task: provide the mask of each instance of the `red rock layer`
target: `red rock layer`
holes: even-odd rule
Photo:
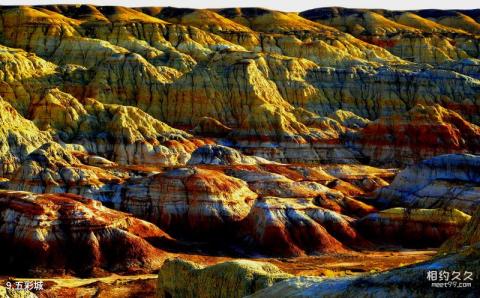
[[[164,254],[147,242],[147,239],[171,239],[168,235],[155,226],[126,214],[103,207],[100,202],[69,194],[58,194],[36,195],[25,192],[0,191],[0,236],[2,243],[0,250],[3,256],[9,256],[4,260],[1,271],[24,274],[28,271],[36,271],[40,273],[46,271],[54,271],[89,274],[98,269],[113,271],[150,270],[160,265]]]
[[[359,132],[357,143],[361,150],[373,163],[390,164],[413,163],[432,156],[448,153],[480,152],[480,127],[467,121],[459,114],[444,108],[439,105],[427,106],[417,105],[407,113],[379,119],[370,123]]]
[[[248,217],[244,222],[245,226],[241,233],[245,235],[245,239],[259,251],[264,254],[282,256],[297,256],[307,254],[342,252],[348,249],[341,241],[348,244],[365,245],[365,242],[352,227],[350,223],[352,219],[329,210],[314,205],[311,199],[301,199],[265,197],[257,200]]]
[[[249,189],[246,183],[240,180],[226,175],[218,171],[196,168],[180,168],[164,172],[128,185],[125,197],[122,201],[122,208],[140,217],[155,223],[169,231],[188,237],[192,237],[197,239],[222,238],[221,231],[231,231],[232,226],[247,216],[252,205],[257,195]]]

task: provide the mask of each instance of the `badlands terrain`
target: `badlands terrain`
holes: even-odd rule
[[[293,13],[254,8],[200,10],[165,7],[136,8],[60,5],[28,7],[0,6],[0,255],[0,297],[309,297],[369,297],[373,295],[403,297],[479,297],[480,218],[480,10],[458,11],[399,11],[325,8]],[[433,289],[426,279],[427,269],[473,271],[472,288]],[[28,292],[5,288],[8,281],[43,280],[45,289]]]

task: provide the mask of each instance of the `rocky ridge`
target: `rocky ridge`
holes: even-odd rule
[[[378,273],[361,275],[356,277],[330,278],[307,276],[301,276],[291,277],[272,265],[258,262],[242,261],[227,262],[206,267],[178,259],[168,260],[160,270],[158,278],[157,297],[166,297],[173,295],[180,297],[208,296],[229,297],[241,297],[249,292],[246,297],[310,297],[314,296],[331,297],[370,297],[374,295],[388,295],[418,297],[432,296],[445,297],[460,295],[467,297],[475,297],[479,287],[473,284],[471,288],[455,288],[439,289],[431,286],[431,282],[426,279],[427,272],[440,269],[461,272],[474,272],[478,262],[479,243],[475,233],[478,229],[478,211],[473,218],[464,228],[461,233],[443,246],[443,253],[428,261]],[[199,279],[203,281],[201,290],[196,289],[196,283]],[[220,281],[225,286],[221,287],[214,286]],[[474,281],[479,275],[474,273]],[[255,285],[251,285],[252,280],[256,280]],[[250,285],[246,290],[245,285]]]
[[[476,154],[480,153],[480,127],[467,121],[459,114],[438,105],[429,106],[417,105],[406,113],[388,117],[382,117],[368,124],[353,137],[353,146],[359,148],[363,154],[376,163],[389,163],[393,160],[410,163],[414,163],[426,158],[447,153],[471,153]]]
[[[480,144],[478,18],[472,11],[459,12],[356,10],[328,8],[294,14],[257,8],[202,10],[167,8],[96,7],[91,5],[0,6],[0,189],[1,234],[7,244],[2,252],[13,256],[5,270],[13,273],[13,263],[23,259],[17,270],[43,272],[54,269],[73,274],[143,271],[159,268],[169,251],[198,252],[207,260],[211,255],[289,257],[304,258],[369,249],[383,240],[382,245],[408,246],[413,240],[423,247],[439,246],[449,236],[456,234],[445,246],[449,252],[470,244],[474,249],[440,259],[441,264],[463,264],[476,258],[474,227],[478,202],[478,157]],[[235,285],[223,295],[240,297],[269,286],[265,291],[293,291],[296,295],[312,285],[319,294],[327,290],[323,284],[317,288],[318,279],[299,278],[272,284],[289,276],[270,266],[239,260],[211,269],[183,261],[166,262],[159,295],[194,295],[186,277],[200,284],[213,279],[202,295],[212,295],[211,286],[221,282]],[[367,282],[387,284],[394,272],[377,277],[365,276]],[[399,278],[416,287],[409,276],[413,268],[398,269]],[[353,292],[362,281],[348,280],[341,284]],[[224,279],[218,276],[218,269],[233,273]],[[126,248],[119,253],[111,252],[118,246]],[[179,284],[167,281],[174,274]],[[374,166],[401,168],[382,169]]]
[[[1,95],[27,119],[32,120],[43,129],[67,124],[63,136],[68,142],[87,143],[88,151],[124,163],[150,163],[159,151],[167,163],[185,162],[193,141],[184,134],[161,127],[142,127],[140,137],[131,136],[122,126],[133,124],[119,119],[151,116],[173,127],[192,129],[207,117],[217,120],[214,137],[227,137],[233,146],[248,153],[283,162],[324,162],[331,160],[350,163],[368,158],[375,162],[368,148],[359,152],[345,147],[345,134],[358,128],[339,125],[335,113],[340,110],[373,120],[409,111],[418,104],[429,105],[434,104],[459,113],[467,121],[478,124],[478,95],[479,85],[474,68],[461,66],[468,60],[473,67],[478,56],[476,32],[458,28],[468,23],[474,27],[475,21],[463,13],[457,12],[458,27],[450,16],[424,17],[411,12],[368,11],[340,9],[323,9],[297,14],[258,9],[185,10],[172,8],[150,8],[134,9],[121,7],[59,6],[50,5],[38,7],[1,7],[2,69]],[[414,58],[415,63],[408,62],[408,54],[363,37],[368,33],[412,43],[395,47],[419,49]],[[114,139],[106,143],[120,143],[118,147],[103,149],[106,138],[96,136],[87,140],[82,136],[73,137],[72,133],[91,129],[96,131],[113,126],[123,135],[106,131]],[[157,145],[152,139],[167,132],[183,149]],[[468,141],[472,136],[461,131],[454,138]],[[99,114],[114,114],[114,120],[99,119]],[[134,106],[141,110],[115,107],[111,104]],[[349,27],[360,18],[364,19],[357,29]],[[47,121],[50,109],[56,112],[54,120]],[[191,132],[212,136],[199,128]],[[428,157],[428,152],[419,151],[419,158]],[[130,143],[119,142],[118,137],[125,137]],[[61,106],[75,107],[67,113]],[[412,160],[406,157],[402,164],[411,164]],[[450,25],[435,22],[449,19]],[[473,153],[470,145],[465,150]]]
[[[425,279],[428,271],[441,269],[459,272],[475,272],[475,268],[479,265],[479,251],[478,232],[478,222],[479,212],[477,211],[472,219],[457,236],[455,236],[442,247],[442,254],[429,261],[400,268],[381,273],[367,275],[355,278],[333,279],[324,279],[316,277],[296,277],[279,282],[268,288],[256,292],[248,297],[276,297],[280,295],[291,297],[321,296],[328,297],[369,297],[373,295],[388,295],[418,297],[432,296],[439,297],[447,297],[459,295],[467,297],[475,297],[478,292],[478,285],[474,285],[470,288],[461,288],[439,289],[431,286],[431,282]],[[478,273],[474,273],[473,280],[478,279]]]

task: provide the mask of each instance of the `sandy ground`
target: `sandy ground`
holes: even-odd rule
[[[326,276],[330,277],[337,276],[345,276],[382,271],[427,260],[435,256],[436,250],[403,250],[391,251],[376,251],[354,252],[343,254],[328,254],[317,256],[309,256],[293,258],[259,258],[255,260],[273,263],[286,272],[297,275]],[[156,274],[122,275],[113,274],[105,277],[91,278],[81,278],[66,276],[39,279],[29,278],[0,277],[0,284],[5,285],[6,279],[17,281],[31,281],[40,280],[44,282],[45,290],[37,292],[38,297],[57,297],[61,298],[80,297],[88,298],[93,297],[103,298],[112,297],[118,298],[129,297],[154,297]],[[194,254],[172,254],[172,257],[179,257],[206,265],[214,264],[233,259],[226,257],[218,257]]]
[[[263,261],[268,261],[274,264],[286,272],[297,275],[329,276],[327,277],[352,275],[366,273],[373,273],[424,261],[430,259],[436,254],[436,250],[404,250],[402,251],[371,251],[359,253],[337,254],[331,254],[316,256],[301,257],[289,259],[260,259]]]

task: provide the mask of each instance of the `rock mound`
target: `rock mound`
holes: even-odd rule
[[[194,297],[223,297],[227,298],[242,297],[253,293],[259,290],[270,286],[275,283],[290,277],[291,275],[285,273],[272,264],[243,260],[236,260],[205,267],[180,259],[168,259],[160,270],[158,279],[157,292],[156,297],[160,298],[173,297],[185,298]]]
[[[285,256],[289,257],[307,254],[334,253],[345,251],[347,247],[339,241],[360,246],[365,244],[364,240],[359,236],[351,224],[353,220],[349,217],[315,205],[312,199],[304,199],[264,197],[257,200],[245,222],[245,227],[242,232],[253,247],[261,253],[268,255]]]
[[[475,155],[461,154],[449,154],[434,157],[421,162],[406,169],[400,172],[389,186],[378,190],[376,195],[376,199],[379,204],[384,207],[394,207],[398,206],[412,208],[456,208],[468,214],[473,214],[480,202],[480,190],[478,186],[480,182],[480,157]]]
[[[67,192],[105,201],[109,198],[108,194],[112,189],[112,185],[121,183],[122,179],[111,173],[98,167],[90,166],[84,164],[70,151],[62,147],[58,143],[50,142],[44,144],[27,156],[17,171],[13,174],[8,186],[8,189],[17,190],[29,191],[37,193],[62,193]],[[88,157],[86,158],[91,160],[95,157]]]
[[[258,195],[250,190],[245,182],[226,175],[219,171],[193,167],[170,170],[160,174],[145,178],[135,183],[127,185],[126,195],[121,204],[123,209],[137,216],[159,224],[159,226],[169,231],[198,239],[230,237],[234,226],[247,216],[253,203]]]
[[[264,164],[273,163],[269,161],[260,157],[252,156],[247,156],[234,149],[225,146],[217,145],[206,145],[196,149],[192,154],[190,159],[188,162],[189,165],[197,165],[201,164],[214,165],[249,165]]]
[[[435,247],[440,245],[446,240],[459,232],[470,221],[470,216],[456,209],[451,210],[431,209],[418,209],[392,208],[368,215],[356,221],[355,225],[362,235],[369,239],[374,239],[383,243],[392,244],[396,243],[409,247]]]
[[[259,291],[247,297],[277,297],[281,296],[294,297],[361,297],[384,296],[415,297],[450,297],[454,296],[471,297],[476,297],[478,292],[478,286],[473,283],[479,278],[477,269],[480,264],[480,245],[478,235],[479,225],[478,212],[465,227],[463,231],[445,244],[442,249],[446,254],[425,262],[391,270],[386,272],[353,278],[331,279],[326,279],[311,277],[296,277],[279,282],[268,288]],[[440,288],[432,287],[432,281],[427,280],[428,271],[443,270],[449,272],[472,272],[472,287],[462,288]]]
[[[0,235],[3,244],[1,248],[2,254],[10,256],[4,262],[1,270],[23,274],[28,271],[57,270],[64,270],[76,273],[89,274],[95,267],[110,271],[147,270],[158,267],[161,263],[163,253],[149,244],[145,239],[155,239],[170,238],[163,231],[153,225],[123,213],[105,208],[97,201],[70,194],[52,195],[53,194],[37,195],[25,192],[0,191],[0,212],[1,216]]]

